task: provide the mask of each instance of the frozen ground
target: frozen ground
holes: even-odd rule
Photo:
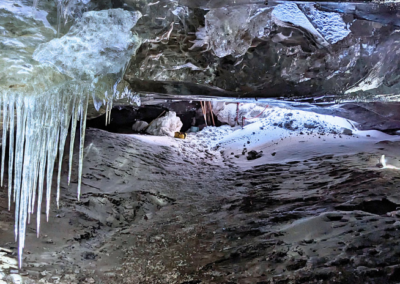
[[[69,188],[66,184],[66,172],[63,173],[62,196],[60,210],[53,203],[50,221],[42,225],[40,239],[36,238],[35,219],[28,228],[23,270],[15,269],[16,249],[13,233],[13,214],[7,211],[7,193],[0,192],[0,248],[0,278],[10,284],[20,276],[28,283],[318,283],[348,283],[388,283],[399,281],[400,232],[398,228],[400,213],[396,211],[400,204],[399,171],[376,166],[383,154],[389,165],[399,166],[400,148],[398,138],[374,131],[364,132],[353,129],[353,135],[341,135],[342,128],[352,129],[352,123],[345,120],[308,113],[274,109],[265,117],[244,127],[210,127],[183,140],[145,135],[121,135],[93,129],[87,131],[81,201],[76,200],[76,178]],[[247,160],[245,151],[263,151],[263,156],[254,160]]]

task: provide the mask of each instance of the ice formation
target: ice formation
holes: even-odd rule
[[[205,17],[205,27],[200,29],[196,33],[197,39],[191,48],[199,47],[206,45],[213,50],[216,56],[221,57],[232,55],[236,57],[244,55],[251,45],[253,38],[264,36],[265,30],[270,23],[270,18],[268,14],[270,7],[260,7],[257,5],[244,5],[242,6],[224,7],[211,10]]]
[[[32,213],[37,212],[37,234],[40,228],[42,198],[46,199],[46,214],[49,219],[52,180],[55,163],[58,158],[57,203],[60,195],[60,183],[62,159],[69,127],[71,122],[71,141],[75,140],[75,132],[78,119],[80,124],[79,168],[78,179],[78,199],[80,192],[80,185],[83,162],[84,136],[89,95],[95,93],[97,97],[104,96],[105,90],[109,90],[109,94],[104,97],[110,104],[115,90],[112,86],[123,71],[125,66],[140,44],[140,39],[130,31],[142,15],[138,12],[130,12],[118,9],[93,12],[86,12],[64,37],[54,39],[54,30],[49,29],[29,15],[23,15],[21,22],[12,18],[14,23],[27,26],[40,26],[39,30],[33,30],[23,36],[14,35],[5,31],[0,35],[0,44],[10,43],[0,60],[0,72],[5,75],[0,82],[0,104],[2,112],[3,128],[1,166],[1,184],[3,184],[6,150],[9,145],[8,178],[9,208],[15,201],[15,232],[19,247],[19,262],[21,266],[25,238],[26,226]],[[74,143],[70,143],[69,168],[68,182],[71,177],[71,172]],[[0,21],[10,21],[10,14],[0,10]]]

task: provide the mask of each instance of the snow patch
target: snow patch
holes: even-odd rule
[[[276,6],[272,12],[272,16],[275,22],[279,25],[284,25],[284,23],[290,23],[296,26],[301,27],[308,31],[315,36],[315,37],[321,44],[325,46],[329,45],[322,36],[299,8],[297,4],[293,3],[287,3],[283,4],[280,4]]]

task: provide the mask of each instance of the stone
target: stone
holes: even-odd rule
[[[146,131],[149,134],[160,136],[168,136],[173,137],[175,132],[179,132],[181,129],[183,125],[179,117],[177,117],[175,112],[171,111],[170,111],[165,114],[165,116],[158,118],[152,121]]]
[[[351,136],[353,134],[352,130],[351,130],[347,128],[343,128],[342,130],[342,134]]]
[[[263,156],[263,151],[260,151],[258,152],[254,150],[253,150],[249,152],[248,152],[247,156],[247,160],[252,160],[257,159]]]
[[[133,131],[140,132],[146,129],[146,126],[147,128],[149,124],[145,121],[137,121],[133,124],[132,129]]]

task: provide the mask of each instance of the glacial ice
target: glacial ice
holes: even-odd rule
[[[244,55],[251,45],[252,41],[255,37],[262,37],[270,24],[269,7],[261,7],[257,5],[244,5],[240,6],[224,7],[211,10],[205,17],[205,27],[200,29],[196,33],[196,39],[191,49],[207,45],[207,49],[212,49],[216,56],[223,57],[230,55],[237,57]]]
[[[34,51],[33,58],[37,61],[50,64],[55,67],[61,72],[73,78],[82,80],[93,80],[95,76],[106,74],[116,74],[122,71],[126,64],[128,59],[133,55],[140,44],[139,38],[130,31],[137,21],[141,16],[140,12],[131,12],[120,9],[111,9],[113,10],[92,11],[85,13],[78,23],[71,27],[70,31],[64,37],[54,39],[47,43],[42,44]]]
[[[5,176],[6,146],[9,145],[8,178],[9,208],[15,202],[15,234],[19,247],[18,253],[20,266],[25,242],[26,223],[30,221],[30,214],[37,213],[37,235],[40,231],[42,199],[46,199],[46,217],[49,219],[52,181],[56,161],[58,160],[57,177],[57,205],[60,197],[61,166],[68,130],[71,122],[71,141],[75,141],[75,135],[78,119],[80,124],[80,135],[78,181],[78,199],[80,192],[80,186],[83,163],[84,137],[89,96],[94,94],[98,99],[107,101],[107,107],[111,109],[113,97],[117,90],[112,86],[122,74],[127,63],[140,44],[140,40],[131,30],[141,16],[140,12],[131,12],[118,9],[84,13],[67,34],[60,38],[54,38],[54,30],[46,27],[46,23],[35,18],[30,14],[14,14],[6,9],[0,10],[0,26],[7,28],[0,34],[0,45],[9,44],[0,57],[0,73],[5,74],[0,80],[0,105],[2,112],[3,129],[1,166],[1,185]],[[74,143],[70,143],[68,183],[71,179],[72,162]],[[14,25],[20,30],[25,30],[25,33],[13,33]],[[1,25],[10,21],[13,25]],[[43,14],[40,10],[36,14]]]

